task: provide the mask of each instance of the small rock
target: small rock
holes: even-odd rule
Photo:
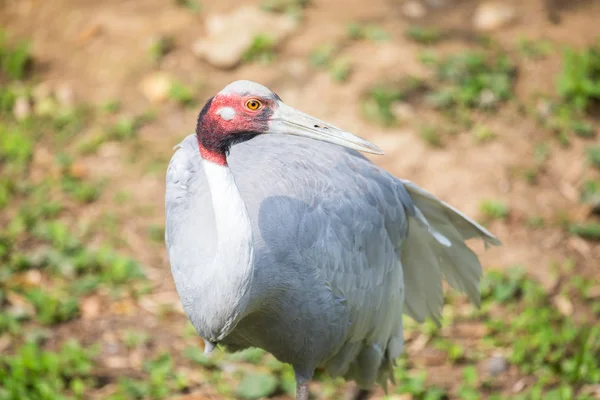
[[[402,121],[409,120],[414,117],[414,108],[408,103],[401,102],[399,103],[395,103],[392,107],[392,112],[396,118]]]
[[[97,317],[100,313],[101,304],[98,296],[92,296],[84,299],[81,304],[81,314],[83,319],[93,319]]]
[[[83,163],[79,161],[74,161],[71,165],[69,169],[69,174],[73,177],[81,179],[81,178],[85,178],[88,174],[88,170],[87,166]]]
[[[35,102],[34,109],[36,115],[41,116],[50,116],[55,115],[58,109],[58,105],[56,101],[51,97],[47,97]]]
[[[10,346],[12,341],[10,336],[7,334],[3,334],[5,335],[0,336],[0,353],[2,353]]]
[[[493,376],[497,376],[507,371],[508,367],[508,361],[502,356],[496,355],[491,357],[488,361],[487,366],[489,374]]]
[[[389,400],[413,400],[413,395],[409,393],[402,393],[404,394],[399,394],[389,397]]]
[[[104,363],[108,368],[115,369],[122,369],[128,367],[128,359],[124,357],[116,356],[110,356],[104,358]]]
[[[558,295],[553,298],[553,302],[559,312],[565,316],[569,316],[573,314],[573,310],[574,311],[572,302],[565,296],[563,295]]]
[[[481,31],[491,31],[505,26],[512,22],[516,16],[516,11],[511,5],[500,2],[484,2],[478,6],[475,12],[474,19],[473,21],[475,28]]]
[[[409,18],[416,19],[423,18],[426,13],[426,8],[418,1],[407,1],[402,5],[401,9],[404,15]]]
[[[13,115],[17,120],[21,120],[25,119],[31,115],[31,105],[29,101],[26,97],[20,97],[16,99],[13,109]]]
[[[32,92],[32,96],[33,96],[35,102],[39,102],[48,98],[51,97],[52,93],[52,89],[51,85],[47,82],[43,82],[35,87]]]
[[[522,378],[513,385],[512,389],[513,393],[518,393],[522,391],[526,387],[527,383],[526,379],[524,378]]]
[[[165,101],[168,97],[172,84],[172,80],[170,76],[163,72],[156,72],[145,77],[140,84],[140,89],[143,95],[150,101],[154,103],[159,103]]]
[[[8,313],[17,318],[24,317],[29,317],[35,314],[35,310],[33,306],[25,297],[15,293],[10,290],[6,295],[7,300],[12,305],[7,309]]]
[[[230,14],[209,16],[206,21],[207,36],[196,41],[193,46],[193,52],[199,57],[205,60],[215,67],[224,68],[232,68],[240,62],[244,53],[252,44],[253,39],[259,34],[265,34],[270,36],[276,44],[288,37],[298,27],[295,19],[286,15],[277,15],[263,11],[251,6],[245,6],[237,9]],[[243,27],[243,33],[241,33],[239,27]]]
[[[73,107],[75,98],[74,92],[71,86],[67,84],[61,84],[55,89],[54,94],[59,104],[66,107]]]
[[[93,23],[93,24],[86,26],[86,28],[82,31],[80,33],[78,38],[81,43],[85,43],[94,37],[101,33],[101,27],[98,23]]]

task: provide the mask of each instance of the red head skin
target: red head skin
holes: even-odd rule
[[[223,166],[227,165],[227,157],[230,147],[234,144],[251,139],[256,136],[267,132],[270,119],[277,105],[274,99],[257,97],[259,96],[230,94],[224,95],[218,94],[206,103],[199,115],[196,130],[200,154],[206,160]],[[249,100],[259,101],[261,105],[258,109],[252,110],[246,106]],[[223,111],[226,107],[232,110]]]

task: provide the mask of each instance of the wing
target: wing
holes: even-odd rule
[[[420,322],[429,317],[439,322],[443,304],[442,277],[453,287],[466,294],[474,304],[479,305],[480,299],[479,283],[482,271],[481,265],[476,255],[466,246],[465,241],[472,238],[482,239],[486,245],[501,245],[500,241],[484,228],[453,207],[442,201],[410,181],[401,180],[411,199],[410,205],[415,211],[409,219],[409,233],[403,244],[402,261],[404,268],[404,279],[406,287],[405,305],[407,314]]]

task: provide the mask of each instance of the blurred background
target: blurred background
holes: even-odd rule
[[[406,347],[387,395],[379,388],[374,399],[600,399],[600,139],[600,2],[579,0],[483,1],[466,0],[104,0],[2,0],[0,12],[0,399],[291,399],[295,391],[292,369],[259,350],[204,357],[202,344],[182,312],[172,281],[164,247],[164,173],[174,145],[194,130],[197,114],[205,101],[233,79],[250,79],[269,86],[291,105],[379,144],[387,155],[371,159],[396,175],[413,181],[482,222],[505,243],[488,251],[475,247],[484,262],[483,305],[477,310],[449,291],[441,329],[429,322],[419,326],[407,318]],[[314,399],[345,399],[353,385],[318,374],[311,388]]]

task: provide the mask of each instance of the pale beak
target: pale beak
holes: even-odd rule
[[[331,143],[352,149],[368,153],[377,154],[384,154],[382,150],[377,146],[368,141],[295,109],[279,101],[279,106],[271,117],[268,133],[285,134],[305,137]]]

